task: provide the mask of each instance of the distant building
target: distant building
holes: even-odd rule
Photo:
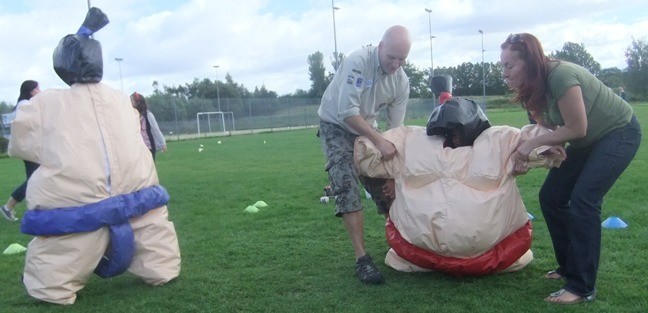
[[[4,137],[8,139],[10,138],[10,123],[14,116],[13,113],[5,113],[7,114],[2,114],[2,118],[0,126],[1,129],[0,132],[3,136]]]

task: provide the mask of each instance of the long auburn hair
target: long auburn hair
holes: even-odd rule
[[[130,96],[132,103],[133,103],[135,108],[140,114],[145,116],[147,111],[147,104],[145,98],[140,94],[136,92],[135,92]]]
[[[502,50],[508,49],[517,52],[519,58],[525,61],[526,74],[526,78],[519,88],[515,89],[516,95],[513,101],[523,104],[521,106],[529,111],[536,120],[547,105],[546,97],[548,72],[545,64],[551,60],[544,53],[542,46],[538,39],[534,36],[528,33],[520,33],[518,34],[510,34],[507,38],[501,45]]]

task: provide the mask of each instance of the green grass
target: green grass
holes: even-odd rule
[[[542,302],[543,297],[560,288],[560,282],[541,280],[542,274],[555,267],[553,252],[546,228],[537,205],[537,193],[546,171],[536,169],[518,180],[528,211],[535,216],[533,251],[536,259],[521,272],[476,278],[457,278],[438,273],[401,273],[386,267],[382,261],[388,248],[384,235],[384,220],[376,214],[374,205],[365,199],[365,234],[367,246],[386,278],[386,285],[364,286],[353,275],[353,251],[340,219],[333,217],[334,204],[319,204],[323,186],[327,184],[322,152],[314,129],[303,130],[170,142],[166,153],[158,154],[157,165],[161,182],[170,192],[170,219],[176,224],[182,255],[182,272],[178,280],[161,287],[149,287],[130,274],[104,280],[94,277],[78,295],[76,305],[65,307],[38,302],[27,295],[20,280],[25,255],[0,255],[0,311],[5,312],[514,312],[574,312],[584,310],[582,306],[564,308]],[[605,199],[602,217],[617,215],[630,225],[622,230],[604,229],[602,257],[598,279],[599,298],[585,308],[588,312],[645,312],[648,308],[645,292],[648,288],[646,261],[648,257],[648,198],[644,189],[647,178],[648,144],[644,143],[634,161]],[[7,197],[24,176],[22,161],[3,157],[0,161],[0,196]],[[18,224],[0,220],[0,248],[16,242],[26,246],[31,238],[20,233]],[[522,126],[526,120],[525,112],[493,109],[488,112],[492,124]],[[243,209],[259,200],[265,201],[270,206],[255,214],[244,213]],[[648,104],[634,106],[639,120],[648,126]],[[415,120],[410,125],[423,125],[426,120]],[[18,214],[23,215],[25,205],[18,206]],[[204,144],[204,152],[198,153],[199,144]]]

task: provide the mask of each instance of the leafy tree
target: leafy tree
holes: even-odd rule
[[[186,88],[183,86],[171,87],[167,86],[163,86],[164,92],[166,94],[174,95],[179,96],[186,98],[188,98],[189,97],[187,93]]]
[[[251,97],[251,94],[244,85],[236,83],[228,72],[225,77],[225,85],[219,85],[219,88],[221,88],[225,91],[221,91],[221,97],[234,98],[238,99],[243,98],[247,98]]]
[[[631,46],[627,48],[625,54],[627,66],[627,74],[625,82],[626,86],[630,93],[638,94],[643,99],[648,99],[648,43],[644,40],[637,40],[633,39]]]
[[[154,89],[153,93],[156,94],[160,94],[159,88],[159,84],[157,80],[155,80],[152,82],[152,86]]]
[[[453,95],[457,96],[480,95],[482,87],[481,78],[481,64],[477,65],[470,62],[461,64],[457,67],[453,74]]]
[[[616,88],[624,85],[623,80],[625,73],[620,69],[614,67],[612,68],[606,68],[601,70],[597,76],[599,79],[612,88]]]
[[[327,77],[325,69],[323,63],[323,54],[318,51],[308,56],[309,72],[311,83],[311,88],[309,92],[310,96],[316,98],[321,98],[324,92],[330,81]]]
[[[335,53],[333,53],[333,55],[331,58],[331,64],[334,70],[332,74],[329,76],[332,76],[337,70],[344,60],[345,59],[345,55],[343,53],[339,52],[338,51],[337,57],[338,55],[338,61],[336,65],[335,57]]]
[[[405,72],[409,79],[410,87],[410,98],[432,98],[433,96],[431,91],[428,85],[428,80],[429,74],[425,72],[420,70],[415,66],[411,63],[407,62],[402,66]]]
[[[175,120],[176,114],[179,121],[187,118],[186,108],[184,104],[182,104],[181,98],[174,96],[170,94],[164,94],[159,92],[147,97],[146,101],[149,105],[149,110],[155,115],[156,119],[162,121],[166,121]]]
[[[278,96],[276,92],[272,91],[268,91],[264,85],[262,85],[261,88],[255,87],[255,89],[253,93],[252,92],[252,97],[257,98],[277,98]]]
[[[596,62],[593,58],[585,48],[584,44],[578,44],[571,42],[566,42],[563,46],[562,50],[558,50],[550,54],[550,58],[558,59],[574,63],[582,66],[590,71],[593,75],[598,75],[601,69],[600,63]]]
[[[1,101],[0,104],[0,114],[9,113],[12,111],[14,106],[7,103],[5,101]]]
[[[486,95],[504,95],[509,89],[502,77],[502,72],[503,68],[499,62],[495,63],[486,63]]]
[[[308,91],[301,89],[297,89],[292,95],[292,97],[299,98],[308,98],[309,96]]]

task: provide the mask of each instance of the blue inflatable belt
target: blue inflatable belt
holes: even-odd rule
[[[102,259],[95,270],[95,274],[103,278],[113,277],[122,273],[129,267],[135,252],[134,234],[129,222],[131,218],[142,216],[151,210],[167,204],[170,198],[164,187],[157,185],[142,189],[133,193],[115,196],[95,203],[81,206],[43,210],[28,210],[23,217],[21,224],[21,233],[37,236],[53,236],[84,232],[90,232],[108,226],[110,233],[110,243]]]

